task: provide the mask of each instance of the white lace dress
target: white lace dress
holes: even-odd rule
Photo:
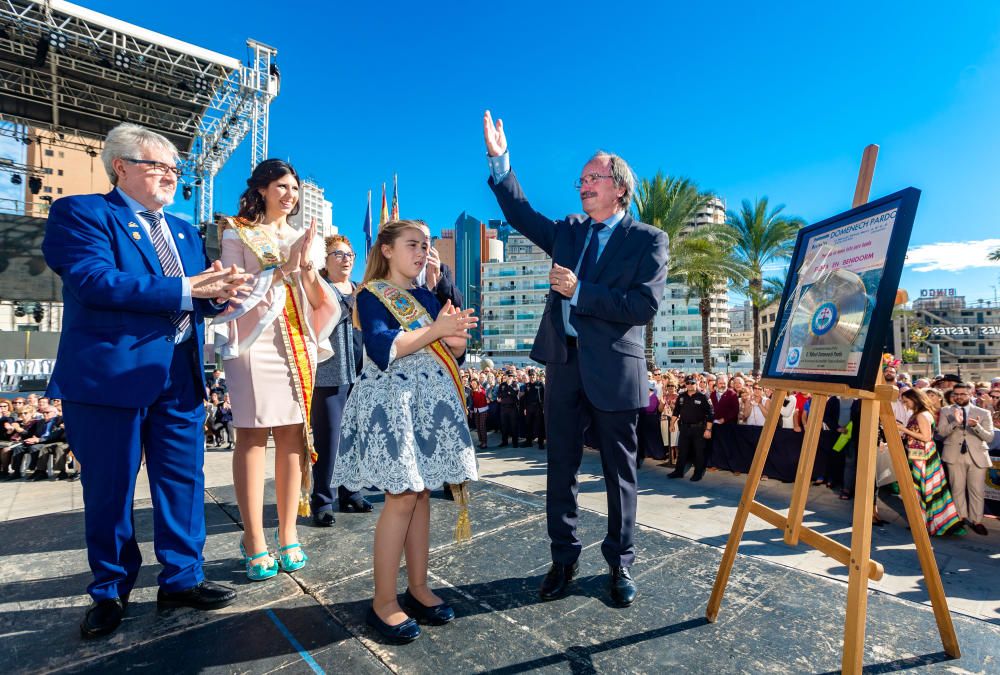
[[[451,378],[437,359],[425,349],[400,358],[394,358],[393,342],[399,333],[399,324],[369,291],[362,291],[357,302],[365,340],[365,362],[362,372],[352,390],[343,415],[340,451],[334,472],[333,485],[342,485],[353,491],[372,487],[395,494],[407,491],[421,491],[478,479],[477,459],[464,408],[458,398]],[[431,293],[419,289],[411,292],[434,317],[440,308]]]

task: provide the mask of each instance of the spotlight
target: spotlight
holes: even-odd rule
[[[65,51],[68,45],[68,39],[65,33],[54,31],[49,34],[49,43],[51,47],[61,51]]]
[[[86,152],[91,158],[96,157],[98,153],[97,152],[94,148],[90,147],[88,147],[86,151]]]
[[[41,303],[35,303],[33,315],[33,318],[36,323],[41,323],[44,317],[44,309]]]
[[[15,185],[21,185],[23,181],[21,175],[17,174],[12,174],[10,178],[10,182]]]
[[[190,200],[192,196],[193,192],[193,188],[189,185],[184,185],[182,189],[182,195],[185,200]]]
[[[47,60],[50,44],[49,40],[44,37],[40,37],[36,43],[33,64],[34,68],[40,68],[44,66]]]
[[[209,88],[208,83],[205,78],[201,74],[195,78],[194,85],[195,89],[200,93],[206,93]]]
[[[234,126],[238,124],[239,120],[239,119],[236,115],[232,115],[229,121],[230,125]]]
[[[23,303],[17,302],[14,307],[14,316],[18,318],[22,318],[27,315]]]
[[[42,179],[37,176],[30,176],[28,180],[28,186],[30,191],[32,195],[38,195],[42,188]]]
[[[201,178],[197,178],[195,181],[195,185],[200,187],[203,183],[203,182]]]
[[[131,66],[131,57],[126,51],[116,51],[114,55],[114,66],[120,70],[128,70]]]

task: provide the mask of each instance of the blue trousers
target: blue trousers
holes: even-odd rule
[[[332,479],[341,438],[342,417],[351,389],[350,385],[335,387],[315,387],[311,412],[314,446],[317,453],[317,462],[312,466],[313,485],[311,499],[311,507],[314,514],[333,509],[334,498]],[[341,504],[354,497],[357,493],[340,486],[337,491]]]
[[[135,486],[144,448],[153,507],[154,551],[163,568],[158,577],[158,586],[171,593],[195,586],[204,579],[202,553],[206,535],[204,509],[204,411],[197,340],[190,339],[175,348],[169,376],[158,399],[148,408],[117,408],[64,400],[63,411],[69,444],[80,461],[85,511],[85,530],[89,562],[94,578],[87,590],[95,601],[126,596],[134,586],[142,560],[134,529],[133,508]]]
[[[608,513],[608,533],[602,544],[602,554],[611,566],[632,566],[635,556],[634,535],[637,500],[637,429],[639,410],[605,411],[595,408],[584,392],[577,349],[570,348],[567,364],[548,363],[546,367],[546,393],[544,401],[547,443],[547,482],[546,509],[552,561],[563,564],[572,564],[580,555],[582,544],[577,535],[578,509],[578,472],[581,465],[585,433],[592,439],[600,452],[607,493]]]

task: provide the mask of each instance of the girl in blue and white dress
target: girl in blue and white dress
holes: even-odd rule
[[[366,621],[388,640],[407,643],[421,635],[415,618],[433,624],[444,624],[454,618],[454,611],[426,585],[429,552],[430,490],[479,478],[473,442],[466,422],[464,403],[457,392],[458,374],[456,359],[464,356],[469,329],[478,323],[471,310],[460,311],[447,302],[442,309],[432,292],[412,286],[426,263],[430,242],[428,227],[422,221],[396,220],[383,225],[369,254],[364,279],[357,292],[356,318],[363,332],[365,366],[349,397],[343,417],[340,451],[332,482],[355,491],[372,485],[385,492],[385,502],[375,529],[374,554],[375,597]],[[397,598],[397,577],[405,549],[409,587],[403,598],[404,612]]]

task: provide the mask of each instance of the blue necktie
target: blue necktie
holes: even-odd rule
[[[582,256],[577,278],[589,281],[592,274],[598,258],[599,244],[599,231],[607,226],[602,222],[597,222],[592,224],[591,234],[589,243]]]
[[[182,277],[183,273],[179,260],[170,249],[160,226],[162,214],[152,211],[144,211],[139,214],[146,220],[150,227],[150,237],[165,276],[172,277]],[[190,326],[191,321],[189,313],[185,311],[175,313],[171,320],[178,336],[184,334]]]

